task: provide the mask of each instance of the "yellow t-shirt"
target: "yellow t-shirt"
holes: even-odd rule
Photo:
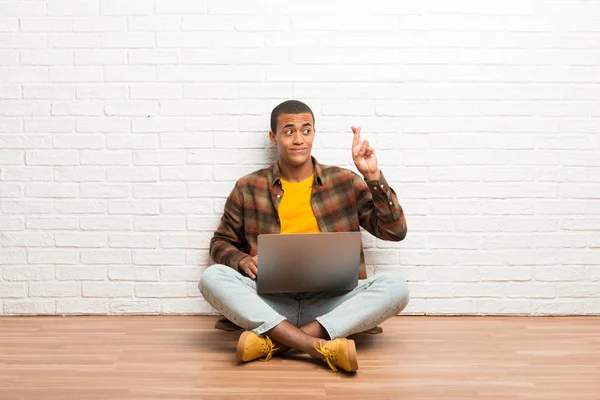
[[[296,183],[288,182],[281,179],[281,182],[284,193],[278,207],[281,228],[280,232],[283,234],[288,233],[312,233],[321,232],[311,206],[311,201],[312,186],[314,178],[314,173],[311,177],[304,181]]]

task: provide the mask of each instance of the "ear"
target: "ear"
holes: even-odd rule
[[[271,142],[272,142],[274,146],[277,146],[276,135],[274,132],[270,131],[269,134],[269,138]]]

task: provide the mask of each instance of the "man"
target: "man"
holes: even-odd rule
[[[359,231],[360,226],[380,239],[394,241],[405,239],[407,229],[403,211],[394,192],[390,187],[378,167],[375,151],[360,135],[360,127],[353,127],[352,158],[363,178],[347,169],[319,164],[310,154],[315,134],[314,113],[305,103],[290,99],[274,108],[271,115],[270,139],[278,151],[278,160],[273,166],[254,172],[238,180],[225,205],[221,222],[211,241],[210,254],[216,263],[205,270],[199,287],[205,299],[232,322],[245,329],[238,341],[237,356],[242,362],[261,358],[267,362],[274,353],[294,348],[324,361],[335,371],[340,368],[351,373],[359,369],[354,341],[345,338],[349,335],[370,329],[404,309],[408,302],[407,282],[399,276],[382,274],[367,278],[362,249],[358,287],[348,293],[292,293],[272,295],[257,295],[255,280],[258,274],[257,238],[259,234],[280,233],[303,233],[337,231]]]

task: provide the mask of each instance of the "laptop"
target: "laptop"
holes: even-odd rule
[[[258,261],[257,290],[258,294],[297,292],[314,292],[349,291],[357,287],[360,262],[361,238],[360,232],[324,232],[320,233],[286,234],[262,234],[258,236]]]

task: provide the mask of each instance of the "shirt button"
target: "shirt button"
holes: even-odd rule
[[[282,195],[277,195],[277,198],[280,198],[281,196]]]
[[[384,185],[381,185],[381,188],[384,189]]]
[[[373,187],[375,191],[376,190],[379,188],[376,186]]]
[[[390,201],[389,204],[391,206],[393,206],[393,202]]]

